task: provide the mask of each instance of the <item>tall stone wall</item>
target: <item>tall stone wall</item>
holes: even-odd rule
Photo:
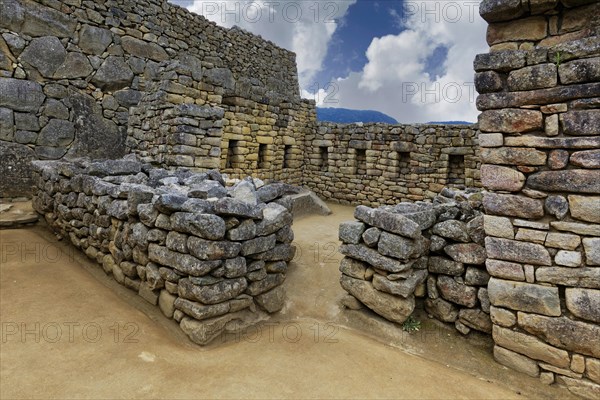
[[[600,2],[579,0],[526,1],[496,0],[482,2],[480,13],[489,23],[487,38],[491,53],[476,56],[475,64],[478,108],[482,111],[479,120],[483,186],[491,192],[484,196],[487,268],[492,277],[488,286],[493,324],[494,354],[499,362],[549,383],[560,382],[579,395],[591,398],[600,397],[600,53]]]
[[[137,105],[147,90],[147,85],[157,77],[161,62],[176,59],[190,67],[192,76],[203,96],[196,96],[197,92],[173,93],[174,103],[210,103],[230,105],[239,97],[257,104],[231,116],[231,125],[249,115],[256,109],[287,102],[286,109],[300,109],[295,54],[240,29],[224,29],[200,16],[162,0],[102,0],[98,1],[64,0],[3,0],[0,5],[0,155],[5,161],[0,170],[3,179],[0,187],[3,197],[30,193],[31,183],[30,161],[34,159],[56,159],[89,156],[93,158],[115,158],[125,155],[129,108]],[[193,82],[183,79],[177,83],[186,86]]]
[[[305,162],[304,176],[306,185],[322,197],[343,203],[376,206],[387,204],[393,205],[402,200],[415,201],[434,198],[444,187],[479,187],[479,151],[476,126],[427,125],[349,124],[318,123],[316,129],[306,137]]]

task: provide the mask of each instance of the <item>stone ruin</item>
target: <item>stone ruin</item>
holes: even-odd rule
[[[428,313],[466,333],[470,329],[493,333],[495,359],[503,364],[548,383],[558,382],[583,397],[597,398],[600,392],[600,105],[600,3],[592,0],[482,0],[479,14],[489,23],[487,38],[491,52],[477,56],[474,63],[479,124],[470,126],[357,124],[330,124],[316,121],[315,103],[300,98],[294,54],[240,29],[224,29],[163,0],[39,0],[5,0],[0,3],[0,118],[1,196],[34,195],[34,205],[56,229],[113,274],[114,278],[171,314],[197,342],[207,342],[214,332],[254,322],[280,307],[284,265],[293,253],[290,213],[294,205],[275,182],[306,186],[327,200],[357,205],[356,221],[341,225],[343,286],[351,295],[343,300],[350,309],[364,305],[396,323],[405,320],[421,297]],[[265,236],[253,231],[276,215],[286,222]],[[199,231],[194,218],[217,221],[219,232]],[[225,188],[214,169],[242,181],[235,188]],[[102,163],[79,160],[121,158],[130,153],[137,157]],[[200,274],[189,266],[214,265]],[[219,209],[221,203],[236,204],[235,209]],[[274,192],[263,199],[264,187]]]

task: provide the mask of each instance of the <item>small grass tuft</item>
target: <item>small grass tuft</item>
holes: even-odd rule
[[[409,316],[407,320],[402,324],[402,330],[408,332],[414,332],[419,331],[421,327],[421,323],[420,321],[415,319],[413,316]]]

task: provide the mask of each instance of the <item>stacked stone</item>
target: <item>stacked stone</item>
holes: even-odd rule
[[[522,1],[482,1],[481,14],[489,23],[488,34],[491,53],[477,56],[475,63],[477,88],[481,94],[476,102],[482,112],[479,119],[483,185],[492,192],[484,197],[487,262],[487,269],[493,277],[488,284],[496,359],[503,364],[549,383],[556,382],[564,384],[574,393],[591,398],[600,396],[600,115],[598,99],[600,95],[599,2],[586,0]]]
[[[99,162],[35,161],[35,186],[34,207],[60,236],[67,237],[90,258],[98,263],[119,283],[133,290],[150,303],[158,306],[165,315],[178,321],[181,328],[195,343],[206,344],[222,333],[244,328],[281,309],[285,300],[285,293],[281,285],[285,279],[288,263],[294,256],[292,216],[286,207],[285,194],[298,192],[288,185],[276,183],[266,185],[259,180],[249,178],[227,188],[219,172],[194,173],[181,169],[173,172],[149,167],[132,158]]]
[[[466,335],[473,329],[490,334],[493,329],[489,314],[490,308],[487,287],[490,277],[485,268],[486,254],[484,244],[482,193],[476,190],[456,191],[445,189],[434,199],[433,208],[436,217],[435,224],[426,232],[431,241],[428,264],[427,297],[425,301],[425,310],[435,318],[443,322],[454,323],[457,330]]]
[[[422,125],[348,124],[318,123],[314,130],[305,137],[305,184],[322,197],[346,204],[361,204],[375,207],[386,204],[393,205],[400,200],[413,201],[432,199],[445,187],[479,187],[479,152],[476,126]],[[464,160],[456,169],[452,163],[453,156]]]

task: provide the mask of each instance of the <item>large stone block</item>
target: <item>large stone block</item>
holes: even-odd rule
[[[571,154],[570,160],[571,164],[581,167],[585,168],[589,168],[596,169],[600,168],[600,150],[588,150],[586,151],[581,151]]]
[[[589,196],[569,195],[568,197],[571,214],[572,217],[585,221],[600,223],[600,196]]]
[[[518,315],[518,322],[519,326],[528,332],[537,336],[554,346],[578,353],[595,357],[600,357],[600,325],[571,320],[566,317],[561,317],[557,318],[519,312]],[[562,367],[551,362],[551,364]]]
[[[496,70],[496,71],[505,72],[525,66],[527,61],[527,52],[520,50],[509,50],[505,51],[499,51],[475,55],[474,66],[475,71]]]
[[[563,128],[563,132],[567,135],[582,136],[591,136],[600,135],[600,117],[597,110],[574,110],[561,114],[560,119]]]
[[[93,77],[91,81],[95,86],[107,91],[115,91],[131,85],[134,75],[130,68],[122,57],[113,56],[109,56],[102,64]]]
[[[567,308],[576,316],[593,322],[600,323],[600,290],[575,288],[567,288],[565,292],[566,302]]]
[[[596,266],[600,265],[600,238],[584,238],[582,241],[585,252],[586,258],[586,265]]]
[[[537,282],[550,283],[557,285],[587,288],[596,288],[600,289],[600,268],[580,268],[558,267],[542,267],[537,269],[535,274]]]
[[[5,107],[16,111],[31,112],[37,113],[39,109],[46,97],[42,91],[41,85],[33,81],[8,78],[0,78],[0,93],[2,94],[0,97],[0,107]]]
[[[557,68],[555,64],[546,63],[526,67],[510,72],[507,80],[508,88],[511,91],[533,90],[552,87],[557,85]]]
[[[42,146],[63,147],[67,146],[73,142],[75,135],[75,129],[73,123],[65,120],[52,119],[42,130],[38,136],[36,144]]]
[[[429,298],[425,300],[425,309],[428,313],[433,315],[437,319],[442,321],[451,323],[455,322],[458,318],[458,308],[453,304],[440,298],[433,299]]]
[[[533,17],[518,19],[513,21],[493,23],[488,26],[487,35],[487,41],[490,46],[497,43],[517,41],[537,41],[545,38],[547,34],[547,25],[546,18],[542,16]]]
[[[579,60],[576,60],[561,64],[558,69],[559,76],[562,84],[567,84],[591,82],[600,80],[600,57],[596,57],[592,58],[588,58]]]
[[[407,298],[414,295],[415,290],[417,286],[424,282],[428,274],[426,270],[413,270],[406,279],[402,279],[393,281],[379,274],[374,274],[372,282],[374,288],[380,291]]]
[[[508,281],[495,278],[491,278],[488,284],[488,294],[492,305],[499,307],[503,307],[515,310],[538,313],[551,316],[560,316],[561,312],[558,288],[538,285],[521,282]]]
[[[43,77],[52,78],[57,70],[65,61],[67,55],[66,51],[61,42],[58,38],[51,36],[47,36],[39,38],[33,39],[20,56],[20,61],[35,68]]]
[[[0,26],[21,34],[36,37],[50,35],[60,37],[71,37],[77,25],[77,21],[64,13],[43,5],[37,2],[28,0],[4,0],[0,5]]]
[[[545,152],[529,148],[507,147],[502,147],[500,148],[483,148],[481,151],[481,158],[482,162],[490,164],[519,165],[545,165],[547,160],[547,156]],[[507,141],[513,138],[506,138]]]
[[[226,279],[211,285],[194,285],[189,278],[185,278],[178,281],[178,292],[179,296],[189,300],[197,301],[203,304],[209,305],[221,303],[225,301],[230,300],[238,296],[244,292],[248,286],[248,284],[245,278]]]
[[[542,171],[529,176],[526,183],[527,187],[538,190],[596,194],[600,192],[600,170],[569,169],[571,170],[549,171]]]
[[[437,280],[437,286],[442,297],[448,301],[471,308],[477,304],[477,288],[460,283],[448,276],[440,275]]]
[[[539,368],[537,362],[527,357],[499,346],[494,346],[493,355],[494,353],[494,359],[501,364],[520,372],[533,377],[539,377]]]
[[[488,259],[486,262],[486,269],[489,274],[494,277],[506,279],[516,281],[525,281],[525,277],[523,267],[521,264],[510,262],[492,259]]]
[[[395,259],[381,255],[379,252],[364,245],[357,245],[345,244],[340,247],[340,252],[347,256],[367,263],[374,267],[393,273],[403,272],[412,267],[414,261],[404,263]]]
[[[486,252],[484,247],[476,243],[461,243],[457,244],[449,245],[444,248],[445,253],[451,257],[455,261],[460,263],[477,265],[481,265],[485,263],[486,257]]]
[[[356,244],[360,243],[362,235],[366,228],[366,226],[364,223],[356,221],[348,221],[346,222],[342,222],[339,227],[339,240],[344,243],[352,244]]]
[[[121,38],[123,49],[127,52],[137,57],[144,59],[149,59],[160,62],[169,59],[169,57],[165,50],[162,47],[155,43],[148,42],[134,38],[130,36],[125,36]]]
[[[539,244],[523,242],[501,238],[487,237],[485,241],[486,243],[486,251],[489,258],[538,265],[551,265],[552,261],[548,250],[543,246]]]
[[[502,191],[517,192],[521,190],[525,183],[525,175],[517,170],[510,168],[501,166],[485,164],[481,166],[481,180],[484,187],[489,190],[497,190]]]
[[[340,280],[342,288],[355,297],[362,303],[375,312],[385,318],[393,322],[402,323],[411,315],[414,309],[415,305],[414,297],[403,298],[378,291],[369,282],[356,279],[343,275]]]
[[[482,18],[488,22],[496,22],[516,19],[523,15],[526,11],[525,7],[520,0],[484,0],[480,3],[479,12]]]
[[[465,269],[463,264],[449,259],[444,257],[434,256],[430,256],[428,262],[428,270],[432,273],[459,276],[464,273]]]
[[[384,256],[389,256],[400,260],[406,262],[417,257],[423,253],[428,246],[427,242],[423,237],[419,240],[415,240],[392,234],[385,232],[381,232],[380,238],[378,244],[378,252]]]
[[[84,25],[79,32],[79,46],[84,53],[95,55],[101,55],[112,42],[112,32],[109,30],[89,25]]]
[[[32,150],[27,146],[19,144],[0,141],[0,158],[2,161],[0,164],[0,193],[2,197],[12,197],[27,196],[31,195],[33,184],[32,176],[33,172],[31,162],[37,158]]]
[[[483,111],[479,116],[479,126],[482,132],[487,132],[522,133],[543,129],[543,120],[541,111],[505,108],[500,110],[491,110]]]
[[[514,229],[512,224],[509,218],[489,215],[484,215],[484,228],[486,235],[491,236],[510,239],[514,239]]]
[[[485,209],[487,213],[503,216],[517,217],[531,219],[538,219],[544,216],[544,205],[543,201],[523,196],[492,193],[485,193],[483,203]]]
[[[377,227],[385,231],[414,239],[421,235],[421,229],[419,224],[402,215],[385,211],[380,209],[374,209],[363,206],[358,206],[355,210],[355,218],[368,224],[369,225]]]

